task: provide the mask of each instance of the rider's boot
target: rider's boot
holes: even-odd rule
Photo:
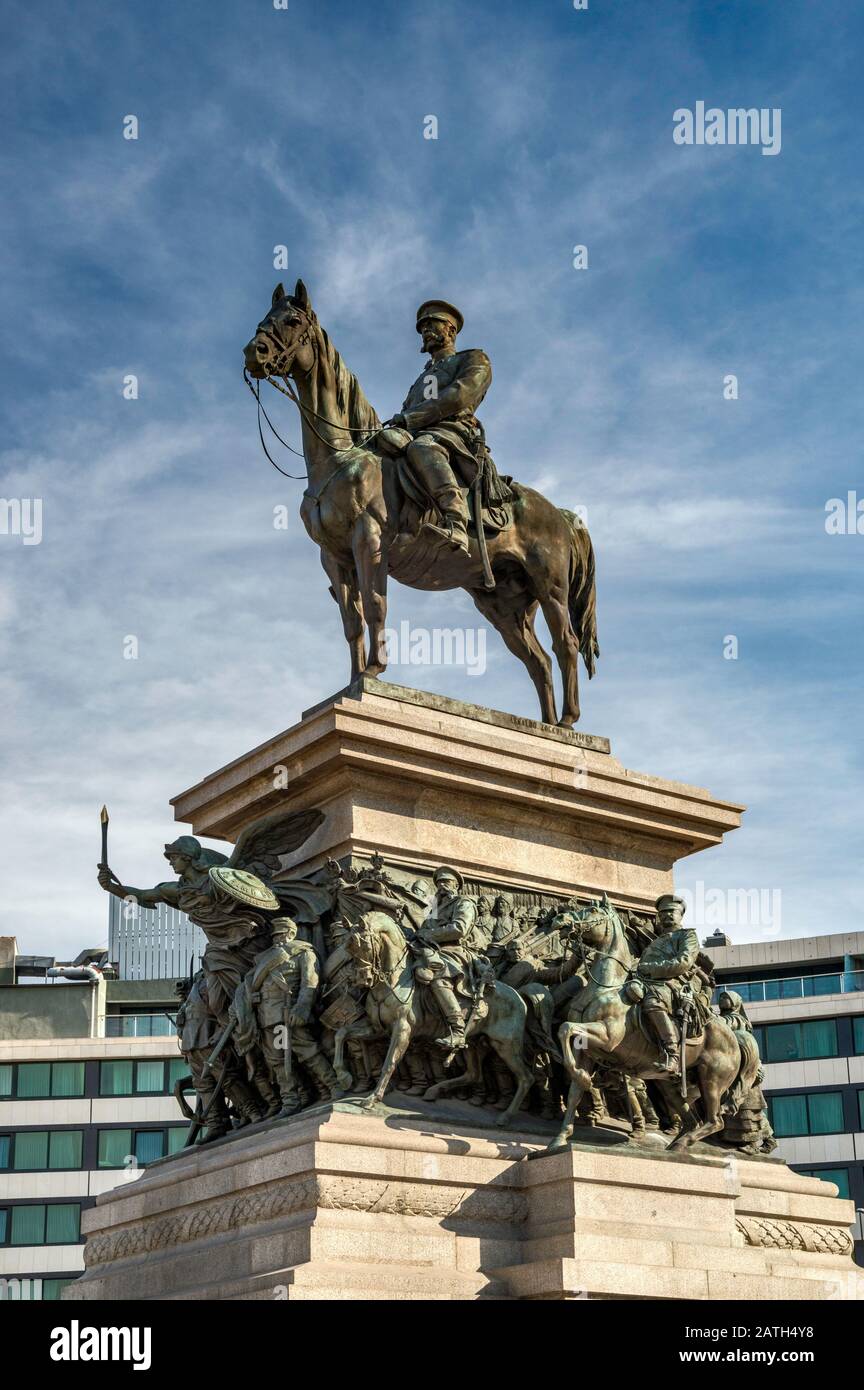
[[[436,1045],[447,1051],[454,1051],[466,1046],[466,1040],[462,1013],[454,992],[448,981],[436,978],[429,986],[438,1007],[449,1029],[447,1034],[435,1040]]]
[[[468,508],[445,448],[433,440],[420,437],[412,442],[407,451],[408,462],[418,475],[429,496],[433,498],[443,517],[444,526],[440,527],[430,523],[431,529],[444,536],[454,549],[467,553],[469,548],[467,532]]]
[[[659,1064],[661,1069],[673,1076],[681,1076],[681,1054],[677,1031],[673,1020],[664,1009],[651,1009],[646,1015],[664,1054]]]
[[[449,487],[441,490],[435,494],[435,499],[443,515],[445,535],[453,548],[467,554],[469,550],[469,544],[467,531],[468,509],[461,489],[457,487]]]

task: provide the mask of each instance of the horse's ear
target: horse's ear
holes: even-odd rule
[[[294,298],[300,307],[306,311],[310,310],[311,304],[308,292],[302,280],[298,279],[296,283],[294,294]]]
[[[272,302],[272,307],[275,307],[285,296],[285,292],[283,284],[279,282],[273,291]]]

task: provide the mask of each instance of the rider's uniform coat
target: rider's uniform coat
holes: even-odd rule
[[[482,349],[471,349],[457,352],[437,361],[429,361],[409,391],[401,410],[407,430],[413,435],[430,435],[447,450],[452,466],[461,474],[466,483],[473,481],[476,466],[473,445],[479,434],[479,426],[474,417],[491,383],[492,375],[491,361]],[[427,399],[430,376],[437,380],[437,398]]]
[[[681,986],[694,970],[700,950],[698,937],[691,928],[681,928],[664,932],[645,948],[639,962],[639,975],[646,984],[645,1003],[659,1005],[669,1012],[673,1012]]]
[[[434,969],[437,964],[440,973],[459,979],[470,970],[475,954],[472,944],[472,937],[476,924],[477,912],[475,902],[467,897],[457,895],[443,902],[435,901],[418,934],[419,938],[427,948],[427,959]]]

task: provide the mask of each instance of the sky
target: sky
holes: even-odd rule
[[[600,657],[595,681],[582,680],[582,731],[606,736],[625,767],[698,785],[749,810],[723,846],[679,862],[675,883],[692,894],[761,894],[753,920],[719,922],[737,942],[859,928],[863,559],[853,500],[846,535],[826,530],[826,505],[864,489],[861,455],[862,294],[861,57],[864,15],[857,1],[593,0],[581,11],[568,0],[286,0],[77,0],[3,1],[2,78],[2,495],[41,503],[39,540],[4,507],[0,549],[2,788],[0,934],[16,934],[21,950],[66,956],[107,939],[107,901],[95,882],[101,803],[111,810],[111,865],[125,882],[147,886],[164,876],[162,845],[176,834],[168,799],[282,729],[348,681],[347,650],[317,555],[297,515],[302,485],[282,479],[262,457],[241,356],[279,281],[304,280],[319,318],[383,418],[395,412],[420,369],[415,306],[433,295],[457,303],[466,319],[459,347],[484,347],[495,374],[481,413],[497,466],[567,507],[584,507],[597,555]],[[482,675],[449,666],[391,666],[390,679],[534,718],[536,697],[526,674],[491,631]],[[676,143],[674,112],[697,106],[781,111],[781,146]],[[467,594],[429,595],[390,585],[390,624],[429,628],[479,625]],[[286,439],[299,439],[292,405],[274,394],[273,417]],[[273,270],[276,247],[287,246],[287,269]],[[574,246],[587,247],[587,268],[574,268]],[[273,509],[285,506],[290,524],[276,530]]]

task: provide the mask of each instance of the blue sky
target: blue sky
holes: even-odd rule
[[[274,531],[273,506],[299,504],[299,486],[279,478],[261,456],[240,354],[279,279],[304,278],[320,317],[382,416],[394,412],[420,367],[413,311],[430,294],[456,301],[467,318],[460,344],[488,350],[496,375],[482,413],[498,465],[566,506],[585,506],[598,557],[601,657],[596,681],[583,681],[583,730],[606,735],[625,766],[701,785],[750,809],[724,847],[679,864],[679,885],[781,892],[783,936],[858,927],[862,536],[825,534],[825,502],[864,485],[861,457],[862,314],[860,4],[590,0],[587,13],[562,0],[517,5],[486,0],[290,0],[285,12],[265,0],[141,0],[5,3],[2,68],[2,496],[43,499],[42,544],[0,534],[0,681],[4,711],[2,931],[17,933],[24,950],[73,951],[105,939],[106,900],[95,885],[99,805],[112,810],[112,865],[127,882],[155,882],[172,826],[168,798],[280,729],[345,683],[348,668],[337,614],[300,521]],[[782,109],[782,150],[675,145],[672,112],[702,100],[710,106]],[[534,716],[534,691],[492,633],[487,674],[391,667],[392,679]],[[392,585],[390,619],[428,626],[476,622],[469,598],[423,595]],[[288,245],[289,270],[273,272],[273,246]],[[288,401],[275,402],[281,428],[296,431]],[[574,244],[588,245],[589,269],[572,269]],[[139,376],[139,399],[123,400],[123,376]],[[127,114],[139,117],[139,140],[122,139]],[[723,399],[726,374],[738,376],[739,399]],[[438,140],[422,138],[426,115],[438,116]],[[138,637],[138,660],[123,660],[125,636]],[[730,927],[738,941],[777,927]],[[739,638],[738,660],[723,659],[726,635]]]

